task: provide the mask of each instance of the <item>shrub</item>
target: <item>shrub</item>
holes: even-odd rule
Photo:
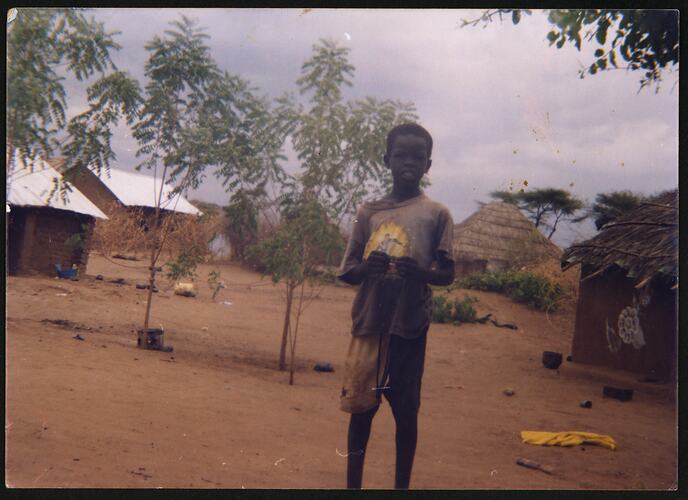
[[[526,304],[530,307],[543,311],[550,310],[556,310],[559,300],[564,296],[564,291],[560,285],[551,281],[545,277],[528,271],[509,270],[505,271],[491,271],[471,274],[456,282],[458,287],[503,293],[510,297],[514,301]]]
[[[454,300],[454,311],[452,318],[455,324],[471,322],[475,322],[477,318],[477,314],[473,304],[478,300],[467,295],[461,300]]]
[[[453,300],[445,296],[439,295],[433,297],[432,323],[452,323],[456,325],[469,322],[476,322],[477,314],[473,306],[477,299],[465,295],[463,300]]]

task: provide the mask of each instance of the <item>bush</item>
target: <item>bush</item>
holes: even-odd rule
[[[452,300],[444,295],[433,296],[432,322],[437,323],[452,323],[456,325],[469,322],[475,322],[477,317],[476,311],[473,306],[477,299],[467,296],[460,300]]]
[[[477,314],[473,304],[478,300],[466,295],[463,300],[454,300],[454,314],[451,316],[455,324],[459,323],[476,322]]]
[[[452,319],[452,309],[453,305],[451,300],[447,297],[443,296],[433,296],[432,322],[437,323],[449,323]]]
[[[506,271],[493,271],[471,274],[456,282],[458,287],[503,293],[510,297],[514,301],[526,304],[530,307],[543,311],[556,310],[559,300],[564,296],[564,291],[560,285],[551,281],[545,277],[528,271],[508,270]]]

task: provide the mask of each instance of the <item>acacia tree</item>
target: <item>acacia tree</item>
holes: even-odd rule
[[[628,190],[596,194],[595,202],[590,209],[590,215],[594,220],[597,231],[599,230],[606,224],[612,221],[621,215],[636,207],[646,199],[644,195],[632,192]]]
[[[305,306],[317,293],[317,281],[309,278],[318,264],[324,264],[344,246],[339,229],[364,198],[379,194],[391,181],[383,162],[386,132],[395,125],[416,119],[413,104],[370,97],[360,100],[344,101],[343,87],[352,85],[354,68],[348,61],[348,48],[340,47],[330,40],[320,40],[313,48],[313,55],[302,65],[301,75],[297,82],[299,94],[308,98],[304,104],[289,94],[278,99],[273,111],[275,135],[290,140],[299,162],[296,174],[285,175],[277,187],[281,225],[273,236],[259,245],[255,251],[268,274],[278,280],[284,277],[286,307],[280,347],[279,370],[286,370],[286,352],[289,339],[295,342],[300,316]],[[295,344],[291,343],[292,366]]]
[[[195,188],[205,179],[207,168],[212,167],[216,176],[220,178],[228,191],[237,190],[248,184],[259,187],[270,178],[280,176],[276,156],[279,151],[275,138],[268,136],[269,114],[265,101],[254,96],[247,82],[218,68],[205,41],[209,37],[189,18],[182,16],[181,20],[172,22],[173,29],[166,30],[163,37],[155,36],[145,47],[150,55],[145,67],[145,73],[148,80],[145,90],[145,99],[139,122],[134,127],[134,136],[140,145],[136,155],[146,158],[136,167],[150,169],[162,183],[177,183],[172,195],[179,195],[189,187]],[[151,230],[149,289],[144,321],[144,333],[148,330],[157,263],[165,245],[168,228],[161,217],[162,189],[155,193],[155,210]]]
[[[585,206],[583,201],[574,197],[568,191],[555,188],[544,188],[528,191],[511,192],[507,191],[493,191],[490,196],[501,201],[513,204],[523,211],[533,222],[535,226],[547,234],[547,238],[551,239],[557,228],[558,223],[564,220],[568,220],[572,222],[580,222],[586,218],[587,214],[578,217],[574,215]]]
[[[657,91],[662,78],[662,71],[671,68],[678,69],[679,59],[679,35],[678,10],[660,9],[626,9],[622,10],[598,9],[549,9],[547,13],[551,28],[547,35],[550,46],[555,45],[560,49],[567,43],[573,43],[579,51],[584,42],[593,43],[600,47],[594,51],[594,61],[581,69],[579,73],[582,79],[586,74],[593,75],[599,72],[620,69],[643,71],[640,88],[656,83]],[[480,18],[469,21],[463,20],[463,26],[470,25],[474,26],[481,22],[487,24],[495,17],[509,16],[514,24],[518,24],[523,14],[530,15],[532,11],[524,9],[492,9],[484,11]]]
[[[6,167],[8,179],[15,157],[30,167],[36,158],[48,159],[56,155],[65,156],[65,169],[72,174],[79,171],[79,167],[92,169],[98,175],[109,168],[109,162],[116,157],[110,146],[111,130],[123,116],[130,125],[135,120],[141,103],[139,84],[124,72],[118,71],[109,54],[120,47],[114,40],[115,32],[106,32],[103,24],[85,17],[83,9],[20,8],[8,26],[7,36]],[[81,81],[96,79],[88,88],[88,109],[68,120],[67,97],[64,82],[66,75]],[[70,190],[69,183],[62,183],[54,187],[65,200]]]

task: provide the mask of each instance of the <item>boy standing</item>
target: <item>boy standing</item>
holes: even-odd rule
[[[450,285],[454,279],[452,244],[453,220],[446,207],[427,198],[420,189],[420,182],[431,166],[432,136],[420,125],[410,123],[394,127],[388,134],[384,162],[394,179],[391,192],[379,200],[365,204],[358,210],[353,229],[338,275],[340,280],[359,286],[352,308],[352,337],[345,365],[344,382],[341,395],[341,409],[351,414],[348,432],[347,488],[360,488],[366,448],[373,418],[379,406],[382,393],[390,403],[396,424],[396,462],[395,489],[408,489],[417,440],[417,421],[427,333],[429,327],[432,307],[432,294],[428,285]]]

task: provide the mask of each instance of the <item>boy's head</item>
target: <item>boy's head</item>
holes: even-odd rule
[[[426,129],[415,123],[407,123],[395,127],[387,134],[387,150],[384,156],[384,164],[390,169],[393,179],[394,189],[400,189],[406,192],[414,192],[418,189],[421,179],[428,171],[432,163],[430,157],[432,150],[432,138]]]
[[[397,137],[403,135],[412,135],[422,137],[425,141],[427,149],[427,157],[430,158],[431,156],[433,145],[433,140],[429,132],[421,126],[415,123],[405,123],[392,128],[388,133],[386,143],[386,154],[389,155]]]

